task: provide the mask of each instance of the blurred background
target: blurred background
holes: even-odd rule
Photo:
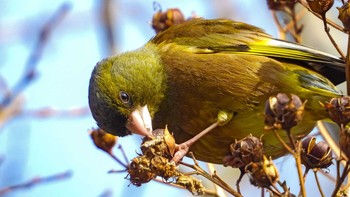
[[[90,138],[88,130],[96,126],[87,106],[87,93],[90,74],[96,62],[109,55],[139,48],[156,34],[150,24],[154,12],[152,0],[94,0],[50,1],[38,0],[26,1],[14,0],[10,1],[0,0],[0,100],[1,104],[0,109],[0,189],[27,182],[35,183],[8,192],[3,196],[27,196],[31,197],[46,196],[172,196],[193,196],[188,191],[175,188],[156,182],[151,182],[139,188],[132,185],[125,178],[127,173],[107,174],[110,169],[123,169],[106,154],[95,147]],[[206,18],[228,18],[259,26],[275,37],[279,36],[277,28],[265,1],[247,0],[222,0],[218,1],[202,0],[182,0],[172,1],[158,0],[164,11],[169,8],[179,8],[187,18],[195,15]],[[304,26],[302,35],[304,44],[323,51],[337,55],[329,40],[325,35],[321,21],[309,13],[305,13],[300,21]],[[299,188],[293,158],[289,156],[275,161],[281,172],[281,180],[287,180],[292,192],[297,193]],[[131,160],[135,156],[141,139],[137,136],[130,136],[117,140]],[[236,169],[218,167],[218,174],[234,186],[238,173]],[[346,36],[336,30],[330,29],[341,49],[346,50]],[[252,186],[241,186],[243,194],[247,196],[259,195],[260,191]],[[105,24],[105,15],[111,12],[112,35],[108,35]],[[334,186],[326,178],[322,178],[325,194],[330,194]],[[315,190],[313,176],[307,178],[308,192]],[[338,23],[337,12],[334,6],[327,16]],[[118,157],[123,158],[117,147],[115,153]],[[328,172],[335,173],[334,167],[330,167]],[[250,181],[245,176],[243,185]],[[213,188],[210,183],[205,183],[206,187]],[[340,0],[334,3],[339,6]]]

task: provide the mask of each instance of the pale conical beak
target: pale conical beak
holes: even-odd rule
[[[145,106],[141,107],[141,106],[136,109],[131,113],[125,126],[130,132],[144,136],[150,135],[150,133],[152,130],[152,122],[151,117],[146,104]]]

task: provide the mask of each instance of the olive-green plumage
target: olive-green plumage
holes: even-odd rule
[[[141,48],[137,50],[110,57],[99,62],[92,73],[89,90],[89,102],[92,113],[99,126],[107,132],[120,136],[129,134],[124,125],[128,123],[128,116],[139,106],[147,105],[153,120],[153,128],[163,128],[168,125],[169,131],[173,132],[177,143],[183,142],[192,137],[216,121],[217,114],[221,110],[232,112],[234,116],[230,122],[208,133],[191,147],[197,159],[214,163],[221,163],[224,156],[229,153],[229,145],[236,139],[238,140],[250,134],[259,137],[264,133],[263,140],[265,153],[275,157],[283,155],[285,151],[273,134],[264,130],[264,109],[266,100],[271,96],[281,92],[295,94],[307,101],[304,120],[291,131],[297,135],[304,135],[311,131],[317,120],[326,118],[326,113],[319,103],[341,95],[329,80],[311,69],[324,73],[332,69],[336,73],[342,72],[343,62],[336,57],[302,46],[274,39],[258,28],[247,24],[226,20],[209,20],[197,19],[178,25],[174,26],[156,36]]]

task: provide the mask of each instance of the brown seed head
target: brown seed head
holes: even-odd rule
[[[157,175],[158,176],[160,176],[166,180],[177,175],[178,173],[176,170],[176,166],[174,162],[169,162],[169,160],[167,158],[159,156],[156,156],[152,158],[150,164],[151,171]]]
[[[135,157],[130,164],[129,167],[128,171],[130,179],[129,177],[129,179],[131,183],[132,184],[139,187],[140,186],[144,183],[146,183],[150,181],[157,176],[156,175],[156,174],[152,172],[152,171],[150,168],[150,159],[143,155],[141,156]]]
[[[324,105],[329,114],[330,118],[336,123],[340,126],[343,125],[347,125],[350,121],[350,97],[346,96],[338,98],[332,98],[328,103],[327,101]]]
[[[282,11],[286,9],[286,7],[290,8],[294,6],[296,2],[296,0],[267,0],[267,3],[270,10]]]
[[[176,8],[169,9],[163,13],[159,5],[157,5],[158,7],[158,11],[153,15],[152,22],[152,28],[158,33],[165,30],[171,26],[174,26],[172,25],[183,23],[185,20],[184,16],[180,10]]]
[[[252,162],[258,162],[262,160],[263,156],[263,145],[260,139],[255,137],[251,135],[249,135],[241,140],[237,141],[230,145],[231,155],[226,156],[223,160],[223,165],[226,166],[230,166],[236,168],[240,168],[245,166]]]
[[[307,2],[311,10],[321,15],[323,15],[333,6],[334,2],[334,0],[307,0]]]
[[[189,176],[182,174],[183,175],[178,176],[176,180],[176,184],[177,184],[185,188],[189,191],[194,195],[200,195],[204,194],[204,190],[205,190],[204,186],[203,186],[201,181],[191,176]]]
[[[337,8],[339,12],[339,13],[338,17],[343,24],[344,28],[349,31],[350,29],[350,6],[348,2],[347,2],[341,7],[337,7]]]
[[[311,169],[318,168],[325,168],[329,167],[332,163],[332,158],[333,160],[331,148],[323,141],[321,141],[316,144],[316,138],[314,137],[306,137],[302,142],[302,150],[301,154],[302,162],[306,167]]]
[[[263,156],[263,160],[259,162],[253,162],[246,166],[245,168],[245,172],[249,175],[251,183],[256,186],[261,187],[270,187],[270,186],[275,184],[279,179],[279,175],[278,171],[271,158],[269,159],[268,160],[266,156]]]
[[[110,154],[112,153],[112,150],[115,145],[117,140],[117,136],[112,135],[102,130],[103,129],[97,128],[99,129],[94,129],[90,132],[90,136],[94,143],[96,147]]]
[[[266,103],[265,108],[265,130],[278,129],[283,129],[289,131],[293,127],[297,125],[302,119],[304,113],[304,109],[305,101],[303,104],[298,96],[293,94],[289,98],[288,94],[280,93],[275,96],[271,96]]]
[[[168,130],[167,128],[165,129],[159,129],[152,131],[152,136],[146,136],[143,140],[143,141],[141,145],[141,150],[144,155],[146,155],[151,158],[155,156],[162,156],[171,159],[174,154],[175,150],[175,140]]]

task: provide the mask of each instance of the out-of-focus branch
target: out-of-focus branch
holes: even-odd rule
[[[40,109],[23,111],[21,114],[23,116],[27,116],[39,118],[58,117],[71,117],[82,116],[90,114],[90,111],[88,107],[81,107],[69,109],[57,109],[50,107],[45,107]]]
[[[107,189],[101,193],[98,197],[112,197],[113,195],[113,191],[111,189]]]
[[[27,117],[38,118],[62,117],[68,118],[71,117],[77,117],[84,116],[90,114],[90,109],[87,107],[83,107],[68,109],[57,109],[50,107],[45,107],[40,109],[32,110],[25,110],[25,112],[22,108],[24,102],[24,98],[19,96],[17,96],[10,104],[2,109],[0,107],[0,129],[4,126],[6,122],[10,121],[13,118],[17,116]]]
[[[18,189],[27,189],[32,187],[36,185],[46,183],[53,182],[70,178],[72,176],[72,172],[70,171],[65,171],[67,172],[60,173],[45,177],[36,177],[26,182],[15,185],[10,186],[0,189],[0,196],[5,195],[5,194]]]
[[[42,55],[45,46],[53,30],[64,17],[68,12],[71,7],[69,3],[63,3],[59,8],[53,16],[43,27],[40,31],[37,42],[32,51],[26,63],[24,72],[21,79],[17,83],[11,90],[7,85],[6,82],[3,78],[0,78],[0,89],[3,95],[2,100],[0,103],[0,129],[7,122],[19,114],[23,113],[22,107],[24,99],[20,96],[19,96],[22,91],[35,79],[36,75],[36,67]]]
[[[345,33],[347,33],[347,31],[339,25],[332,21],[333,20],[326,19],[326,21],[328,24],[336,29]],[[311,10],[307,3],[306,2],[302,0],[298,0],[299,3],[307,9],[308,9],[308,11],[315,15],[317,17],[322,20],[322,16],[319,14]]]
[[[100,47],[105,48],[106,48],[108,55],[111,55],[117,52],[115,41],[114,32],[114,19],[112,10],[114,6],[114,0],[100,0],[100,7],[98,17],[99,17],[99,21],[102,26],[101,31],[102,29],[102,41],[104,44]]]
[[[4,96],[4,99],[0,103],[1,106],[6,106],[10,104],[16,96],[26,88],[33,80],[36,76],[36,68],[37,64],[41,57],[45,46],[53,30],[64,17],[68,12],[71,6],[67,2],[60,7],[54,15],[44,26],[40,31],[38,40],[33,50],[26,63],[25,70],[21,79],[17,83],[10,93]]]
[[[0,129],[9,121],[16,116],[21,113],[24,100],[24,98],[20,96],[16,96],[10,104],[5,107],[1,107],[0,105]]]
[[[326,19],[327,21],[327,19],[325,15],[326,14],[322,15],[323,25],[324,23],[324,29],[326,33],[332,44],[337,51],[341,57],[342,59],[346,59],[345,55],[343,53],[335,41],[330,33],[330,29],[327,25]]]
[[[300,11],[302,12],[296,13],[295,7],[295,3],[293,2],[280,2],[268,1],[268,5],[273,17],[274,21],[278,28],[279,34],[279,38],[285,40],[287,36],[287,32],[290,36],[292,36],[295,42],[300,43],[301,43],[301,34],[303,27],[303,25],[298,25],[298,23],[301,17],[306,13],[305,10]],[[282,25],[277,14],[277,12],[281,12],[287,15],[288,17],[288,23]]]

